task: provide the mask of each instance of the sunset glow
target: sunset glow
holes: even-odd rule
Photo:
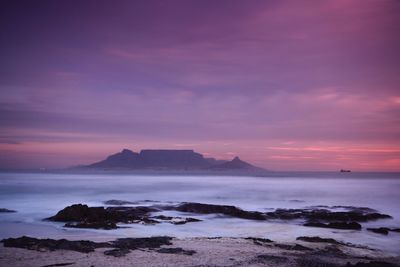
[[[103,1],[27,1],[23,4],[7,0],[0,9],[1,32],[0,53],[0,168],[61,168],[98,161],[125,148],[137,151],[148,148],[192,149],[207,156],[230,160],[237,155],[256,165],[272,170],[338,170],[342,168],[360,171],[400,171],[400,2],[392,0],[320,1],[251,1],[245,5],[240,1],[118,1],[119,5],[110,5]]]

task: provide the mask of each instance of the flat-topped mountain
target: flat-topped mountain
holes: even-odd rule
[[[147,169],[162,170],[251,170],[263,170],[235,157],[232,161],[218,160],[211,158],[205,158],[203,155],[192,150],[174,150],[160,149],[154,150],[148,149],[142,150],[138,153],[124,148],[122,151],[109,156],[104,160],[82,167],[93,169],[104,169],[139,170]]]

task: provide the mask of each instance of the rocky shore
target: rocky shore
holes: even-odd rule
[[[299,236],[290,243],[277,242],[267,238],[254,237],[240,238],[213,237],[179,239],[168,236],[157,236],[142,238],[122,238],[105,242],[96,242],[87,240],[43,239],[24,236],[16,238],[8,238],[1,240],[0,255],[0,266],[138,266],[278,266],[319,267],[399,267],[400,258],[368,247],[319,236]],[[64,227],[101,229],[111,231],[119,227],[119,224],[148,224],[169,223],[177,225],[200,222],[196,215],[212,214],[249,220],[262,221],[281,221],[298,224],[308,227],[318,227],[342,230],[361,230],[365,222],[390,219],[391,216],[366,207],[338,206],[316,206],[299,209],[277,209],[266,212],[244,210],[234,206],[187,202],[167,205],[147,200],[147,206],[141,206],[133,202],[121,200],[109,200],[104,202],[105,206],[97,207],[90,207],[84,204],[75,204],[62,209],[54,215],[43,220],[64,223]],[[366,229],[377,234],[387,235],[391,233],[398,234],[399,228],[376,227]],[[172,211],[178,212],[179,216],[167,216],[161,212]],[[4,212],[10,211],[3,208]]]
[[[116,206],[100,207],[89,207],[83,204],[76,204],[66,207],[53,216],[46,219],[50,221],[65,222],[65,227],[103,229],[107,230],[116,229],[118,223],[129,224],[137,223],[148,224],[155,224],[163,222],[168,222],[176,225],[197,222],[201,220],[191,217],[174,217],[162,215],[154,215],[154,213],[173,210],[190,215],[216,214],[248,220],[266,221],[271,220],[277,220],[291,222],[300,220],[303,226],[310,227],[316,227],[349,230],[362,230],[361,223],[391,218],[391,216],[366,207],[338,206],[320,206],[308,207],[301,209],[279,209],[269,212],[247,211],[234,206],[186,202],[175,205],[163,205],[155,204],[148,206],[125,206],[133,204],[132,202],[120,200],[109,200],[104,203],[110,205]],[[394,232],[399,232],[398,228],[367,228],[374,233],[387,234],[391,231]]]
[[[208,266],[276,266],[325,267],[398,267],[399,257],[391,257],[379,251],[340,242],[333,239],[328,239],[317,237],[298,237],[294,243],[279,243],[272,240],[259,238],[195,238],[179,239],[163,236],[165,237],[135,238],[124,238],[108,242],[76,241],[28,238],[30,237],[11,238],[2,240],[3,245],[0,249],[0,266],[40,266],[44,267],[55,266],[187,266],[195,267]]]

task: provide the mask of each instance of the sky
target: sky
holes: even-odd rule
[[[136,151],[147,148],[192,149],[209,157],[230,159],[237,155],[248,162],[273,170],[337,170],[342,168],[363,171],[400,171],[400,1],[394,0],[292,0],[248,0],[176,0],[164,1],[44,0],[38,1],[0,0],[0,168],[60,168],[95,162],[126,148]]]

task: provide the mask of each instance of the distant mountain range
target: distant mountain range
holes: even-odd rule
[[[101,161],[88,165],[79,167],[86,169],[120,170],[176,170],[209,171],[251,171],[264,172],[265,170],[250,164],[236,157],[232,161],[219,160],[212,158],[205,158],[202,154],[194,152],[193,150],[168,150],[164,149],[150,150],[151,149],[142,150],[138,153],[124,148],[122,151],[112,155]]]

